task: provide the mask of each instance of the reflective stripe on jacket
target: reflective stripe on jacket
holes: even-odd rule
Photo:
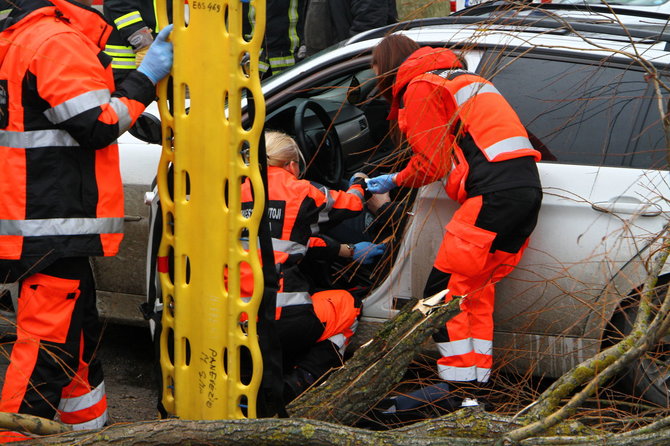
[[[100,13],[91,8],[64,0],[19,0],[2,27],[0,42],[0,89],[4,90],[7,106],[0,106],[4,118],[0,123],[0,259],[42,256],[48,252],[62,256],[115,255],[123,235],[123,195],[116,138],[128,129],[154,97],[155,89],[145,74],[137,73],[115,91],[109,59],[102,51],[110,30]]]
[[[298,267],[307,250],[311,236],[320,232],[320,225],[336,223],[356,215],[363,210],[363,191],[361,185],[353,185],[347,192],[329,189],[324,186],[314,184],[306,180],[297,179],[294,175],[280,167],[268,166],[268,188],[267,207],[275,261],[280,275],[280,287],[277,296],[277,307],[311,304],[308,281],[304,278]],[[242,264],[242,296],[250,296],[253,291],[253,280],[250,269]],[[246,181],[242,187],[242,209],[245,214],[249,214],[253,206],[250,183]]]
[[[414,153],[407,166],[395,178],[399,185],[418,187],[438,180],[448,175],[446,191],[454,199],[462,203],[468,196],[515,187],[539,187],[539,181],[533,167],[528,168],[529,175],[499,175],[495,171],[503,169],[501,162],[526,157],[539,161],[540,153],[534,149],[528,138],[525,128],[512,108],[492,84],[478,75],[465,71],[453,53],[443,49],[421,48],[415,52],[401,65],[393,88],[394,96],[392,114],[397,113],[399,128],[406,135]],[[471,181],[474,169],[477,169],[476,182]]]

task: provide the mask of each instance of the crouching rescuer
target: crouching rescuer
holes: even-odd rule
[[[99,12],[90,7],[90,1],[42,0],[17,0],[0,27],[0,258],[0,280],[8,283],[20,281],[17,317],[17,337],[3,384],[0,411],[21,413],[52,419],[58,411],[61,421],[77,429],[101,428],[108,420],[106,395],[101,364],[95,355],[100,339],[95,287],[88,256],[114,256],[123,237],[124,206],[116,138],[131,126],[155,96],[155,84],[169,73],[172,65],[172,44],[166,41],[171,26],[158,36],[140,67],[115,89],[110,60],[102,51],[111,29]]]
[[[284,381],[284,402],[292,400],[330,370],[342,364],[342,355],[356,327],[359,309],[352,295],[347,290],[326,290],[310,293],[309,282],[300,270],[300,263],[307,251],[312,237],[318,234],[320,224],[338,222],[354,216],[363,211],[363,178],[356,180],[346,192],[333,190],[299,178],[302,155],[295,141],[287,135],[279,132],[266,132],[268,166],[268,217],[275,263],[279,276],[279,288],[276,299],[276,330],[281,344]],[[242,212],[250,213],[253,208],[253,197],[248,179],[242,187]],[[242,268],[242,296],[252,296],[253,282],[250,269]],[[351,257],[356,258],[356,252],[350,252]]]

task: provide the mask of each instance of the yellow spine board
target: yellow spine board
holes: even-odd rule
[[[163,215],[163,233],[158,256],[172,259],[174,273],[159,272],[164,304],[160,359],[163,379],[163,404],[169,414],[185,419],[227,419],[254,418],[256,414],[256,398],[262,375],[262,360],[257,340],[257,313],[263,289],[263,278],[257,248],[258,228],[265,198],[258,166],[258,146],[265,116],[258,66],[261,45],[265,24],[265,0],[250,1],[256,15],[254,34],[249,42],[244,39],[242,29],[242,2],[238,0],[189,0],[187,25],[182,0],[174,0],[174,30],[171,36],[174,47],[172,114],[167,101],[169,83],[165,80],[158,84],[159,107],[163,129],[163,148],[158,173],[158,186]],[[254,293],[247,303],[240,298],[240,263],[250,264],[253,273]],[[242,216],[240,190],[244,177],[251,181],[255,199],[254,209],[249,219]],[[253,95],[256,111],[254,120],[242,126],[242,97]],[[251,376],[241,377],[240,357],[246,349],[254,364]],[[166,5],[157,1],[160,28],[167,24]],[[244,229],[248,230],[250,251],[246,252],[239,240]],[[168,170],[173,164],[174,195],[168,189]],[[250,59],[249,75],[245,75],[240,63],[246,54]],[[245,164],[241,153],[245,143],[249,144],[249,165]],[[246,334],[239,323],[242,313],[249,315]],[[186,105],[188,95],[190,110]]]

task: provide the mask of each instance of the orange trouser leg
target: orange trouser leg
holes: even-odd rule
[[[315,379],[342,364],[342,355],[357,326],[357,318],[360,310],[356,307],[354,298],[349,292],[342,290],[328,290],[311,295],[312,305],[305,305],[284,307],[277,326],[282,344],[282,351],[284,358],[285,373],[289,373],[294,367],[308,371]]]
[[[6,371],[0,402],[0,411],[16,413],[20,412],[20,407],[23,401],[25,395],[30,385],[30,378],[36,363],[40,348],[40,343],[38,339],[32,338],[18,338],[13,348],[10,359],[10,363]],[[54,418],[47,413],[42,412],[39,414],[33,414],[47,418]]]
[[[493,316],[495,297],[494,287],[497,282],[511,272],[520,259],[527,243],[516,253],[509,253],[497,250],[490,252],[497,233],[475,226],[483,206],[482,196],[478,196],[465,201],[446,227],[446,232],[429,279],[450,290],[445,299],[449,300],[454,296],[465,296],[461,305],[462,313],[446,323],[446,330],[434,336],[442,356],[438,361],[438,371],[442,379],[450,381],[471,381],[488,382],[492,365],[493,333]]]
[[[79,347],[78,342],[71,342],[68,335],[74,309],[80,294],[78,280],[72,280],[41,274],[36,274],[23,281],[18,301],[17,324],[17,340],[12,350],[9,366],[6,373],[0,404],[0,411],[25,413],[51,419],[55,414],[62,388],[71,379],[67,376],[76,368]]]
[[[484,382],[488,381],[492,362],[493,308],[494,298],[493,286],[486,283],[486,277],[470,278],[456,274],[452,274],[449,281],[449,292],[446,300],[450,300],[454,296],[465,296],[461,308],[462,312],[446,323],[446,330],[443,336],[435,336],[438,348],[442,356],[437,363],[439,376],[443,379],[450,381],[476,381]],[[476,308],[475,314],[471,311]]]
[[[93,429],[98,429],[104,426],[108,418],[106,394],[104,380],[94,385],[89,378],[90,365],[84,359],[85,354],[84,349],[86,345],[82,335],[81,349],[79,359],[79,366],[75,375],[70,383],[63,389],[58,408],[61,421],[72,426],[74,430]]]
[[[511,253],[499,251],[491,253],[484,269],[487,273],[487,282],[482,292],[474,294],[474,299],[465,302],[469,317],[472,337],[475,341],[474,345],[476,365],[478,374],[478,380],[482,381],[479,376],[490,371],[493,363],[492,352],[492,345],[494,330],[493,318],[495,298],[494,288],[498,282],[510,273],[519,262],[527,245],[527,241],[518,253]]]
[[[60,403],[63,390],[77,388],[85,379],[91,383],[89,388],[104,390],[101,364],[93,356],[99,337],[99,326],[95,300],[95,291],[92,274],[87,257],[59,259],[40,273],[29,277],[22,284],[18,305],[17,320],[17,340],[12,352],[2,391],[0,410],[35,415],[45,418],[53,418]],[[95,401],[85,397],[91,404],[85,405],[100,407],[101,398]],[[79,379],[68,388],[74,377],[84,372],[85,377]],[[85,396],[81,393],[76,397]]]

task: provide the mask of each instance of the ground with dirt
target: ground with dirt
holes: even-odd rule
[[[152,420],[159,418],[156,408],[158,395],[156,380],[158,371],[154,367],[153,346],[148,327],[143,327],[112,325],[105,325],[100,354],[105,374],[109,413],[113,423]]]

